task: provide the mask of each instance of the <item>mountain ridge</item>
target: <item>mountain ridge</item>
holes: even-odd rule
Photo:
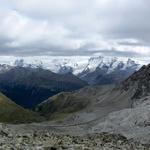
[[[129,84],[128,83],[127,81],[131,82],[130,80],[136,76],[138,81],[135,81],[138,83],[139,80],[141,87],[143,87],[143,74],[144,75],[148,76],[148,79],[150,77],[150,73],[144,74],[145,70],[150,70],[150,65],[146,66],[148,67],[143,66],[140,70],[136,72],[127,79],[118,85],[106,86],[93,86],[85,87],[79,90],[73,91],[75,92],[61,93],[59,94],[49,98],[48,100],[38,105],[37,110],[44,113],[51,115],[60,113],[60,116],[63,111],[61,111],[61,110],[65,110],[70,107],[74,107],[73,108],[71,108],[76,110],[74,106],[78,105],[78,103],[83,102],[85,104],[81,109],[77,110],[79,112],[73,111],[73,112],[68,109],[69,115],[71,114],[72,117],[69,117],[70,119],[67,118],[66,121],[71,123],[88,121],[92,120],[92,117],[89,118],[88,115],[90,116],[92,115],[93,116],[93,120],[97,118],[97,117],[102,119],[110,113],[116,111],[120,111],[124,109],[131,109],[136,106],[135,104],[141,101],[143,102],[140,97],[135,97],[136,93],[138,93],[139,89],[138,90],[139,86],[140,85],[136,84],[135,85],[131,83],[131,87],[128,89],[124,89],[125,83]],[[55,107],[56,108],[60,108],[62,109],[60,110],[55,109],[51,112],[51,107],[49,107],[50,105]],[[144,94],[141,95],[143,98],[147,96],[147,92],[144,96]],[[141,71],[142,73],[142,81],[141,78]],[[149,85],[149,82],[146,84]],[[149,92],[150,95],[150,89],[148,92]],[[67,102],[67,105],[64,104]],[[147,82],[144,82],[145,85],[146,83]],[[99,114],[103,114],[102,116]]]
[[[0,73],[0,91],[9,97],[13,100],[18,104],[24,107],[28,108],[32,108],[39,103],[46,99],[50,96],[54,95],[62,91],[70,91],[78,89],[87,85],[86,82],[85,82],[81,80],[77,77],[71,74],[61,75],[52,72],[48,70],[45,70],[41,68],[21,67],[15,67],[3,73]]]
[[[130,139],[135,139],[133,140],[139,141],[143,143],[149,143],[150,141],[150,85],[150,63],[149,65],[141,67],[141,69],[133,74],[124,81],[118,85],[110,87],[111,86],[105,86],[85,87],[81,89],[74,92],[68,93],[63,93],[63,97],[61,97],[61,102],[59,99],[59,95],[55,96],[55,108],[62,108],[59,110],[55,109],[55,111],[50,112],[50,107],[48,107],[49,104],[53,104],[54,98],[50,98],[44,103],[39,105],[40,111],[49,115],[53,118],[53,115],[58,117],[59,121],[56,119],[54,124],[60,124],[60,120],[63,125],[69,125],[67,124],[73,125],[78,127],[76,130],[85,128],[85,132],[94,133],[100,133],[105,132],[110,133],[121,134]],[[86,102],[88,102],[84,107],[79,110],[75,111],[74,112],[70,111],[70,107],[76,106],[79,102],[79,100]],[[67,109],[67,113],[65,116],[61,110],[65,110]],[[68,105],[68,110],[63,102],[65,101]],[[46,109],[46,112],[41,111]],[[72,103],[72,97],[74,98]],[[70,104],[74,103],[74,105]]]
[[[28,60],[22,59],[16,59],[14,63],[14,66],[27,67],[35,67],[35,68],[39,67],[51,70],[53,72],[58,73],[60,72],[61,74],[64,66],[64,72],[65,74],[66,72],[65,68],[66,70],[67,68],[69,73],[70,72],[76,75],[77,75],[86,70],[89,68],[92,73],[93,70],[94,72],[97,67],[101,67],[106,65],[107,67],[109,64],[112,70],[116,68],[117,65],[121,63],[122,67],[121,69],[125,69],[128,67],[136,65],[136,64],[139,65],[139,63],[129,58],[110,57],[96,56],[94,57],[84,58],[83,60],[81,59],[78,60],[78,58],[74,59],[76,58],[54,58],[48,62],[48,61],[44,63],[44,61],[40,60],[32,60],[32,62]],[[111,70],[108,71],[111,72]]]
[[[55,58],[43,60],[42,59],[34,60],[26,59],[28,58],[18,59],[14,60],[14,63],[9,66],[13,67],[17,66],[19,67],[40,68],[46,69],[58,74],[66,74],[70,73],[73,74],[78,77],[82,80],[86,81],[88,84],[92,85],[113,84],[117,84],[125,79],[133,73],[140,68],[141,64],[129,58],[106,57],[100,56],[96,56],[94,57],[86,57],[82,59],[77,57],[71,58],[64,58],[66,57],[59,58]],[[4,71],[5,70],[1,66],[0,70]]]

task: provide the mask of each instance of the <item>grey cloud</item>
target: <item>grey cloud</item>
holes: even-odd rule
[[[130,57],[128,58],[133,57],[133,58],[136,57],[141,57],[139,56],[141,55],[136,52],[132,52],[132,50],[129,52],[122,51],[124,52],[120,51],[118,51],[114,49],[110,50],[101,50],[100,53],[105,56],[111,56],[120,57],[124,56],[125,57]]]
[[[12,0],[11,2],[8,0],[2,0],[0,8],[0,55],[21,55],[25,56],[44,55],[84,55],[92,55],[99,53],[106,55],[131,57],[138,57],[141,55],[150,57],[150,19],[149,21],[150,13],[150,0],[122,0],[124,1],[116,0],[114,4],[114,0],[89,0],[85,1],[77,0],[61,0],[61,2],[57,0],[53,1],[54,0]],[[131,39],[139,41],[137,42],[127,41],[124,39]],[[124,46],[129,46],[128,48],[124,48]],[[140,46],[140,51],[138,51]]]

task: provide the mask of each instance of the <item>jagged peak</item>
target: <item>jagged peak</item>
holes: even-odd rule
[[[83,72],[92,72],[96,70],[98,68],[108,68],[108,74],[116,69],[125,70],[132,67],[134,69],[139,69],[139,67],[138,63],[131,59],[125,58],[116,57],[104,56],[93,56],[91,57],[49,57],[49,60],[48,57],[44,59],[44,57],[30,58],[26,57],[16,58],[15,60],[11,60],[11,62],[12,66],[28,67],[35,68],[41,68],[50,70],[53,72],[58,73],[62,73],[71,72],[75,75],[78,75]]]
[[[139,70],[134,73],[124,81],[122,83],[122,88],[125,90],[131,90],[131,89],[135,91],[133,97],[133,98],[137,98],[135,99],[150,95],[150,63],[149,65],[145,66],[147,65],[143,65]]]

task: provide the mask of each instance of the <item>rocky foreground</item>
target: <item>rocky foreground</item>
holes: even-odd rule
[[[137,142],[133,142],[133,140],[129,140],[123,136],[118,134],[119,135],[104,133],[80,136],[75,136],[52,133],[50,130],[42,130],[44,131],[39,130],[30,132],[29,131],[25,132],[16,131],[10,128],[8,128],[5,124],[1,124],[3,125],[0,125],[0,149],[3,150],[150,150],[150,145],[146,144],[141,144]]]

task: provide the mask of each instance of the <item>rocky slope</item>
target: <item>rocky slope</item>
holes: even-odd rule
[[[86,83],[78,78],[71,74],[61,75],[50,72],[52,71],[41,69],[43,68],[36,68],[26,67],[28,68],[20,67],[16,67],[2,73],[0,73],[0,91],[16,102],[18,104],[24,107],[31,108],[35,106],[39,103],[51,96],[56,94],[62,91],[70,91],[78,89],[87,85]]]
[[[54,115],[61,117],[59,118],[65,117],[65,124],[73,124],[80,123],[93,120],[97,118],[102,118],[107,115],[111,112],[120,110],[124,108],[130,108],[132,103],[133,102],[128,99],[133,96],[132,95],[132,91],[123,91],[117,88],[114,88],[114,86],[95,86],[93,87],[89,86],[82,89],[78,90],[74,92],[66,93],[61,93],[55,96],[50,98],[42,103],[38,105],[36,110],[42,114],[43,114],[50,117],[56,116]]]
[[[82,125],[86,125],[85,129],[90,133],[94,133],[109,132],[118,134],[122,134],[130,139],[132,138],[135,140],[140,141],[144,143],[150,143],[150,99],[150,90],[149,86],[150,78],[150,65],[146,66],[143,66],[140,70],[136,72],[131,76],[119,85],[115,86],[102,86],[86,87],[77,91],[69,93],[63,93],[54,97],[50,98],[46,101],[39,105],[39,112],[43,113],[52,117],[54,115],[61,116],[61,118],[63,114],[63,120],[61,120],[62,125],[74,125],[78,126]],[[77,111],[69,111],[74,109],[76,105],[79,105],[79,102],[81,102],[81,106],[79,110],[75,109]],[[51,105],[55,104],[55,108],[61,108],[60,110],[56,109],[52,110],[49,104]],[[61,123],[57,120],[56,119],[55,123]],[[82,105],[84,101],[84,105]]]
[[[116,111],[112,113],[105,117],[104,121],[100,122],[96,122],[98,123],[92,128],[93,132],[98,133],[104,132],[108,132],[112,133],[121,134],[129,138],[129,139],[133,139],[137,141],[139,141],[143,143],[150,143],[150,98],[147,98],[145,102],[133,108],[124,109],[119,111]]]
[[[39,110],[40,111],[44,113],[52,113],[57,112],[57,113],[61,111],[68,110],[71,112],[70,107],[74,110],[77,105],[83,106],[84,107],[79,107],[77,108],[82,108],[77,111],[84,109],[84,110],[88,110],[89,109],[94,111],[98,109],[102,109],[102,110],[106,107],[110,107],[109,110],[113,109],[114,110],[120,110],[124,108],[131,108],[135,105],[139,103],[141,103],[147,99],[146,97],[150,95],[150,65],[146,66],[143,66],[140,70],[136,72],[120,84],[115,86],[91,86],[75,91],[76,92],[61,93],[55,96],[50,98],[42,103],[38,106]],[[55,109],[57,108],[62,108],[59,110]]]
[[[123,82],[120,88],[124,89],[125,91],[129,91],[133,90],[133,94],[131,98],[130,99],[132,102],[131,108],[125,109],[115,112],[111,113],[106,117],[104,122],[99,122],[94,128],[93,126],[93,130],[101,132],[107,131],[105,132],[112,132],[124,134],[126,137],[133,138],[139,140],[143,142],[150,143],[150,85],[150,65],[146,66],[143,66],[139,71],[134,73],[133,75]]]
[[[129,140],[123,136],[118,134],[115,135],[113,134],[104,133],[98,134],[77,136],[54,133],[50,130],[40,131],[35,129],[34,131],[29,131],[28,129],[24,132],[23,130],[19,130],[16,132],[17,131],[13,129],[15,127],[7,126],[1,123],[0,128],[0,147],[2,150],[5,149],[9,150],[11,149],[15,149],[28,150],[26,149],[35,150],[35,149],[46,150],[90,150],[92,149],[97,150],[101,149],[110,150],[110,149],[115,150],[119,149],[122,150],[148,150],[150,149],[150,145],[142,144],[132,141],[134,140]]]
[[[128,89],[134,88],[135,90],[134,96],[131,98],[135,99],[139,99],[144,97],[150,95],[150,64],[146,66],[145,65],[138,71],[133,74],[133,75],[128,78],[123,82],[122,87],[125,90],[130,90]]]

